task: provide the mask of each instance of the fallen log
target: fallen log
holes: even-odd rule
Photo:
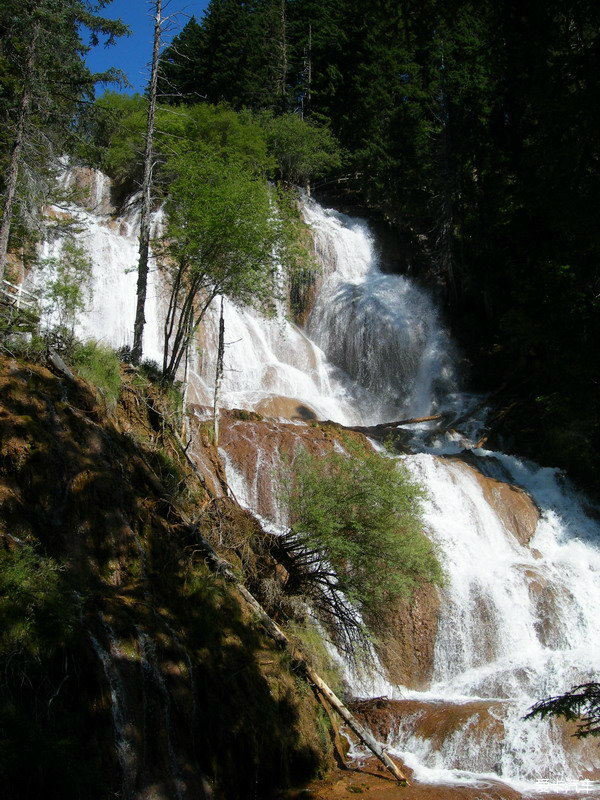
[[[53,350],[49,349],[47,358],[51,366],[58,372],[70,381],[76,381],[73,374],[66,365],[62,358]]]
[[[402,786],[408,785],[408,780],[368,729],[364,727],[344,705],[331,689],[312,668],[304,657],[295,658],[298,669],[302,671],[310,683],[325,697],[332,708],[340,715],[361,741],[375,755]],[[260,604],[238,579],[230,563],[218,555],[196,528],[195,534],[207,562],[212,569],[231,583],[244,598],[255,613],[268,634],[280,647],[292,649],[292,644],[287,636],[265,611]]]
[[[442,419],[449,415],[446,413],[438,413],[438,414],[420,417],[410,418],[391,423],[386,423],[378,427],[386,428],[388,427],[392,428],[397,427],[403,425],[413,424],[437,420]]]
[[[385,766],[397,780],[399,784],[405,786],[409,784],[407,778],[392,760],[383,747],[375,738],[368,729],[363,726],[342,703],[328,686],[308,664],[305,664],[305,673],[308,679],[323,695],[359,738]]]

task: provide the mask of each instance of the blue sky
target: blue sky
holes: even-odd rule
[[[112,66],[119,68],[124,71],[133,87],[125,90],[131,92],[135,91],[143,92],[149,78],[149,66],[152,50],[153,20],[151,13],[151,3],[146,0],[115,0],[99,14],[109,18],[120,18],[131,28],[132,34],[128,37],[123,37],[110,47],[106,48],[101,44],[91,50],[86,59],[89,68],[94,72],[100,72]],[[163,0],[163,16],[175,15],[166,35],[167,42],[183,28],[189,18],[193,15],[199,20],[208,4],[208,0]],[[104,90],[100,85],[96,91],[100,93]]]

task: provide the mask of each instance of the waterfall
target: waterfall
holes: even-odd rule
[[[523,791],[548,789],[573,794],[591,788],[583,777],[594,770],[594,750],[590,743],[575,748],[556,724],[521,719],[535,701],[595,677],[600,654],[600,640],[595,611],[600,605],[600,530],[571,489],[561,486],[559,473],[500,454],[476,450],[479,471],[503,483],[523,487],[540,510],[540,518],[530,543],[519,543],[487,496],[471,468],[443,455],[473,448],[464,435],[431,440],[426,450],[403,459],[416,478],[426,486],[425,528],[436,544],[448,576],[443,592],[431,685],[420,692],[391,686],[373,674],[372,691],[412,702],[412,713],[401,718],[387,745],[414,770],[417,780],[438,783],[465,783],[500,779]],[[406,277],[381,272],[373,238],[366,223],[308,201],[303,210],[312,229],[323,272],[320,289],[301,342],[314,341],[330,370],[333,363],[338,383],[326,385],[328,411],[323,414],[324,400],[307,394],[300,379],[287,393],[316,410],[317,416],[346,422],[348,403],[363,424],[463,407],[470,400],[459,392],[456,353],[432,300]],[[235,462],[236,443],[224,446],[223,454],[238,497],[250,509],[270,517],[264,506],[265,477],[278,471],[278,447],[251,431],[251,424],[239,423],[235,439],[252,438],[255,456],[250,482],[242,465]],[[229,352],[231,403],[240,398],[232,386],[241,387],[265,350],[251,351],[251,342],[274,336],[268,323],[255,316],[252,336],[230,324],[231,338],[245,342]],[[425,717],[441,707],[449,715],[461,713],[461,723],[446,736],[431,737],[423,733]],[[347,667],[345,673],[356,693],[364,695],[367,681]],[[287,337],[289,323],[278,322],[280,353],[294,340]],[[304,359],[304,375],[310,374],[313,364],[300,349],[296,351]],[[275,507],[269,521],[281,524],[281,514]],[[244,407],[255,407],[247,385]],[[271,426],[271,437],[280,437],[277,426]],[[262,402],[259,386],[254,399]]]
[[[137,772],[137,761],[135,745],[131,732],[130,717],[126,696],[125,686],[116,664],[122,655],[114,632],[103,616],[99,614],[100,620],[105,631],[109,644],[108,651],[89,630],[88,636],[101,665],[110,690],[112,718],[115,738],[115,748],[121,772],[121,794],[124,800],[129,800],[133,797],[135,776]]]
[[[446,572],[430,685],[421,692],[372,680],[373,691],[392,695],[403,709],[387,745],[415,770],[416,781],[476,784],[498,778],[526,791],[551,787],[569,797],[590,787],[583,778],[594,769],[593,747],[575,748],[556,725],[521,719],[534,701],[597,677],[600,649],[597,611],[600,606],[600,527],[586,512],[585,502],[556,473],[501,453],[473,450],[468,464],[448,456],[472,447],[467,438],[438,438],[402,459],[427,489],[424,517],[426,532],[435,541]],[[305,200],[303,214],[314,235],[316,256],[321,265],[318,292],[305,331],[292,323],[281,306],[270,320],[253,310],[225,301],[226,355],[222,394],[224,407],[246,409],[275,419],[267,440],[250,427],[261,422],[238,423],[221,446],[228,477],[240,501],[276,528],[286,523],[275,499],[265,505],[265,489],[280,462],[279,442],[315,435],[309,421],[329,419],[344,424],[372,424],[440,410],[459,410],[466,399],[460,391],[456,352],[432,299],[405,276],[385,274],[380,267],[376,245],[367,223]],[[116,220],[87,210],[78,212],[87,232],[80,235],[94,262],[94,302],[79,324],[78,332],[119,345],[130,341],[135,303],[135,274],[129,271],[137,262],[136,213],[132,205]],[[518,485],[531,496],[540,513],[531,541],[519,541],[484,490],[477,474],[484,474],[504,485]],[[209,313],[190,361],[189,399],[209,406],[213,380],[217,319]],[[154,359],[160,355],[160,286],[151,273],[144,352]],[[116,735],[122,739],[121,701],[105,650],[93,642],[111,687]],[[440,712],[455,723],[439,727]],[[353,687],[364,694],[365,681]]]
[[[86,309],[80,314],[75,327],[76,336],[84,340],[92,338],[116,348],[132,345],[135,313],[139,240],[139,196],[132,197],[116,217],[110,213],[110,180],[100,172],[90,171],[89,184],[84,187],[88,196],[87,208],[72,203],[66,207],[50,207],[50,214],[60,219],[68,215],[74,220],[77,230],[75,234],[77,243],[82,246],[91,263],[90,297]],[[146,318],[143,339],[143,357],[162,363],[161,285],[151,256],[145,312]],[[59,234],[42,243],[40,259],[60,258],[65,239]],[[51,276],[44,271],[33,270],[27,280],[30,289],[38,288]],[[66,189],[73,186],[86,170],[66,170],[61,181]],[[161,211],[154,214],[152,224],[154,232],[161,226]]]
[[[476,477],[458,463],[422,453],[405,459],[414,475],[427,486],[429,495],[425,510],[425,525],[440,550],[448,577],[437,636],[433,680],[428,692],[411,694],[422,699],[424,708],[430,703],[463,703],[482,699],[502,725],[502,736],[482,736],[478,747],[473,737],[482,734],[476,723],[480,707],[470,716],[465,727],[435,750],[408,723],[401,726],[390,744],[398,753],[410,751],[417,771],[431,779],[434,766],[443,780],[456,779],[463,771],[494,773],[520,787],[524,781],[550,781],[573,791],[581,775],[594,769],[594,751],[590,748],[565,750],[561,731],[545,722],[523,721],[522,716],[536,700],[594,678],[600,654],[597,613],[600,602],[600,529],[586,514],[577,493],[560,485],[557,472],[499,454],[478,451],[492,471],[526,487],[541,511],[540,520],[529,545],[522,545],[513,537],[489,503]]]
[[[438,410],[442,404],[447,409],[458,401],[454,351],[447,333],[440,323],[434,304],[422,290],[403,276],[382,273],[374,242],[367,224],[305,199],[302,213],[314,236],[316,257],[322,272],[321,286],[305,332],[288,320],[286,309],[280,303],[275,319],[267,319],[256,311],[226,301],[224,317],[227,342],[222,396],[224,407],[253,409],[268,416],[304,419],[328,419],[348,425],[371,425],[408,416],[423,416]],[[202,354],[192,366],[193,381],[204,389],[200,393],[207,404],[213,379],[218,320],[215,311],[208,314],[202,341]]]
[[[366,223],[309,201],[304,208],[305,218],[313,231],[318,255],[324,270],[323,284],[308,323],[308,334],[322,347],[330,361],[350,375],[364,391],[355,395],[365,424],[372,425],[389,420],[427,415],[458,400],[453,347],[431,299],[411,281],[403,276],[386,274],[381,271],[373,237]]]

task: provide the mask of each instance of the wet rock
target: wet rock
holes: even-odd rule
[[[116,209],[111,200],[111,182],[109,178],[93,168],[77,166],[69,170],[68,177],[68,188],[76,191],[76,201],[88,210],[100,215],[110,215],[116,213]]]
[[[387,741],[393,739],[401,725],[408,725],[415,735],[431,741],[435,749],[439,749],[445,740],[467,726],[477,730],[476,735],[490,737],[500,737],[503,731],[502,718],[502,702],[494,701],[476,700],[465,703],[412,700],[393,700],[377,699],[364,701],[353,704],[352,711],[382,740]]]
[[[220,449],[226,453],[228,478],[231,487],[242,504],[255,508],[261,516],[269,520],[283,522],[280,511],[282,488],[281,481],[296,452],[302,447],[310,453],[325,454],[334,448],[342,430],[341,426],[330,423],[311,422],[303,424],[264,419],[257,413],[235,410],[224,410],[221,416]],[[359,434],[347,433],[353,437]]]
[[[386,668],[390,680],[395,683],[416,689],[425,689],[431,678],[433,670],[435,640],[437,631],[440,607],[440,593],[436,587],[427,584],[417,588],[410,599],[402,599],[382,618],[368,621],[377,632],[376,650],[381,661]]]
[[[479,483],[487,501],[497,514],[504,526],[522,546],[527,546],[534,534],[540,517],[539,510],[530,496],[523,490],[511,484],[485,474],[480,467],[479,460],[471,454],[462,454],[458,456],[454,456],[450,459],[472,473]]]
[[[274,395],[263,399],[257,404],[256,409],[258,413],[267,417],[280,418],[294,420],[298,419],[307,421],[312,420],[317,420],[317,412],[307,404],[296,399]]]

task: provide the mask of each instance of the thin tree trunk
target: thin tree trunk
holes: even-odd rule
[[[279,92],[281,99],[281,103],[282,111],[286,109],[288,57],[286,21],[286,15],[285,0],[281,0],[280,11],[280,65],[279,88]]]
[[[367,746],[386,767],[401,785],[407,785],[408,781],[406,777],[392,760],[383,747],[375,738],[369,730],[365,728],[343,704],[329,687],[310,666],[306,665],[305,670],[308,679],[323,695],[359,738],[363,744]]]
[[[31,84],[36,56],[36,48],[40,30],[40,25],[38,21],[34,27],[26,62],[24,85],[21,96],[14,142],[5,182],[6,187],[4,203],[0,225],[0,281],[3,280],[5,268],[12,217],[12,213],[23,144],[25,136],[25,130],[31,103]]]
[[[214,412],[214,441],[215,447],[218,447],[219,441],[219,399],[224,367],[224,332],[225,328],[224,321],[224,299],[221,295],[218,344],[216,370],[215,381],[213,410]]]
[[[306,86],[307,84],[306,97],[305,113],[310,114],[311,102],[312,80],[312,24],[309,22],[308,43],[307,67]]]
[[[157,91],[158,65],[161,40],[162,8],[162,0],[155,0],[155,17],[153,50],[150,85],[149,90],[149,104],[147,121],[142,190],[142,205],[141,209],[137,293],[136,313],[135,318],[133,344],[131,358],[133,364],[139,364],[142,353],[142,341],[145,318],[144,312],[147,289],[149,249],[150,241],[150,223],[153,156],[153,143],[154,125]]]

